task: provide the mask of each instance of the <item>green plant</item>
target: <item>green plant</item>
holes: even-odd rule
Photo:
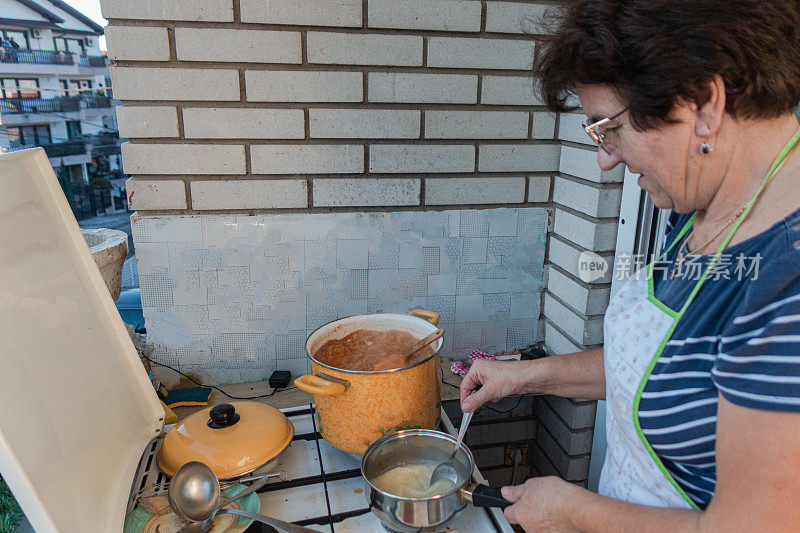
[[[0,533],[11,533],[15,532],[19,523],[23,516],[23,513],[10,490],[1,476],[0,479]]]

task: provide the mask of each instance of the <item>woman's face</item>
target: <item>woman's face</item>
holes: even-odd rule
[[[601,129],[605,134],[610,153],[602,148],[598,148],[598,163],[602,170],[609,170],[621,163],[626,164],[631,172],[639,175],[638,184],[649,193],[655,205],[660,208],[671,209],[681,213],[690,212],[710,202],[712,191],[700,190],[699,172],[702,160],[697,148],[699,144],[694,132],[693,107],[685,106],[675,110],[674,117],[680,122],[642,131],[635,130],[628,112],[623,113]],[[589,124],[613,116],[626,106],[608,85],[581,85],[576,89]]]

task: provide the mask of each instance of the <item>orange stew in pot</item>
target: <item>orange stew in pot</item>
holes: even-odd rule
[[[434,353],[434,342],[408,357],[400,355],[420,340],[407,332],[399,330],[388,330],[384,331],[370,330],[357,330],[342,338],[329,340],[314,353],[314,359],[323,364],[339,369],[361,371],[373,371],[390,370],[404,367],[426,359]]]

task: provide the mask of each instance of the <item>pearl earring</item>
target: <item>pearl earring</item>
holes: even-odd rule
[[[700,147],[700,153],[704,155],[708,155],[712,153],[713,152],[713,148],[708,141],[708,139],[706,139]]]

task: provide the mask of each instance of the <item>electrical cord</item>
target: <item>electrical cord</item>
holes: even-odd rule
[[[492,407],[486,404],[482,406],[489,410],[499,414],[507,414],[513,411],[518,408],[523,398],[530,395],[525,394],[518,397],[515,405],[507,410],[499,410]],[[441,380],[442,383],[458,389],[460,389],[460,386],[447,382],[444,378],[444,374],[442,371]]]
[[[236,400],[249,400],[268,397],[272,396],[278,392],[284,392],[296,388],[295,386],[288,387],[280,389],[276,388],[269,393],[250,397],[240,397],[231,395],[219,387],[211,385],[207,385],[200,382],[188,375],[178,370],[171,366],[156,361],[145,355],[140,354],[140,356],[153,364],[170,369],[171,370],[186,378],[197,385],[203,387],[208,387],[220,392],[229,398]]]

